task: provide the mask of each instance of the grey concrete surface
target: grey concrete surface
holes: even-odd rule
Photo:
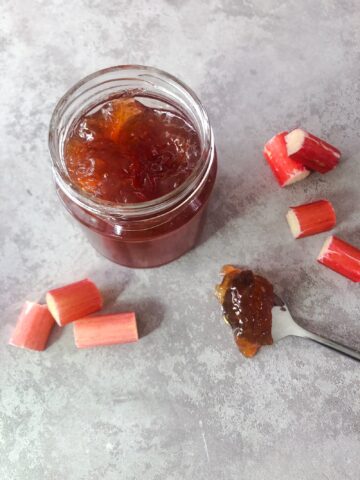
[[[233,262],[249,266],[269,276],[297,319],[313,330],[356,347],[360,345],[359,287],[316,263],[315,259],[327,234],[297,241],[292,240],[284,216],[289,205],[323,197],[331,198],[338,214],[337,234],[360,245],[360,112],[360,14],[357,0],[236,0],[70,1],[0,0],[0,163],[1,257],[0,394],[0,480],[163,480],[191,479],[358,480],[360,476],[360,364],[306,340],[289,338],[263,350],[251,361],[238,354],[228,328],[224,325],[213,292],[221,264]],[[208,110],[214,128],[220,163],[218,180],[201,244],[177,262],[155,270],[135,271],[112,264],[93,251],[57,200],[51,179],[47,141],[48,119],[57,100],[76,80],[102,67],[126,63],[151,64],[175,74],[189,84],[199,95]],[[74,346],[71,327],[54,331],[48,351],[40,353],[19,350],[6,345],[24,299],[40,300],[47,288],[86,277],[91,276],[104,290],[107,311],[135,308],[139,315],[142,338],[139,344],[79,351]],[[326,176],[315,175],[288,189],[280,190],[261,156],[263,143],[277,131],[300,125],[339,146],[345,155],[340,167]]]

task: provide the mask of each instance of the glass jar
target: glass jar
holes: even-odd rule
[[[208,201],[215,181],[217,165],[213,134],[206,112],[196,95],[185,85],[174,77],[155,68],[131,65],[113,67],[99,71],[81,80],[62,97],[55,108],[50,124],[49,139],[53,173],[57,192],[65,207],[79,223],[92,245],[105,257],[124,266],[142,268],[159,266],[180,257],[195,245],[201,230]],[[201,148],[201,154],[196,166],[190,176],[170,193],[154,200],[130,204],[115,204],[90,196],[70,180],[64,159],[64,144],[74,124],[84,115],[98,105],[124,94],[139,100],[146,105],[155,108],[165,107],[181,113],[196,128]]]

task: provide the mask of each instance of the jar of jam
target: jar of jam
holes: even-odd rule
[[[95,73],[80,81],[64,95],[55,108],[50,124],[49,143],[56,189],[63,204],[80,225],[91,243],[102,255],[122,265],[142,268],[159,266],[180,257],[195,245],[201,230],[207,205],[215,180],[217,166],[213,135],[206,112],[196,95],[185,85],[174,77],[154,68],[130,65],[109,68]]]

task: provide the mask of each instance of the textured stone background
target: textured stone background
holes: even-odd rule
[[[359,245],[360,147],[360,14],[357,0],[242,0],[70,1],[0,0],[0,163],[1,257],[0,396],[0,480],[238,479],[313,480],[359,479],[360,437],[360,364],[306,340],[289,338],[272,347],[265,348],[250,362],[237,352],[228,329],[223,324],[212,292],[220,265],[232,261],[258,269],[274,281],[296,317],[313,330],[356,346],[360,344],[359,287],[314,262],[326,234],[294,242],[283,217],[289,205],[325,196],[333,201],[339,217],[336,233]],[[60,206],[51,181],[47,140],[48,121],[57,99],[78,79],[100,68],[123,63],[153,64],[178,76],[194,88],[206,106],[213,124],[220,161],[219,176],[202,244],[174,264],[148,271],[133,271],[110,263],[95,253]],[[142,338],[138,344],[76,352],[70,327],[54,332],[49,350],[42,354],[18,350],[6,344],[23,300],[40,298],[47,288],[89,275],[105,290],[108,311],[134,307],[139,313]],[[341,148],[345,157],[339,169],[323,177],[316,175],[286,190],[279,189],[261,155],[262,145],[274,132],[299,125],[323,136]]]

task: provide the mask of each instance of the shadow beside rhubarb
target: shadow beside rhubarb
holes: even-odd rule
[[[135,308],[135,313],[136,311],[139,338],[142,338],[150,334],[158,328],[159,328],[163,320],[165,310],[163,305],[156,299],[152,298],[144,298]]]
[[[64,333],[65,330],[64,327],[61,327],[56,324],[55,324],[51,332],[49,339],[47,343],[47,348],[49,348],[55,343],[59,340]]]

